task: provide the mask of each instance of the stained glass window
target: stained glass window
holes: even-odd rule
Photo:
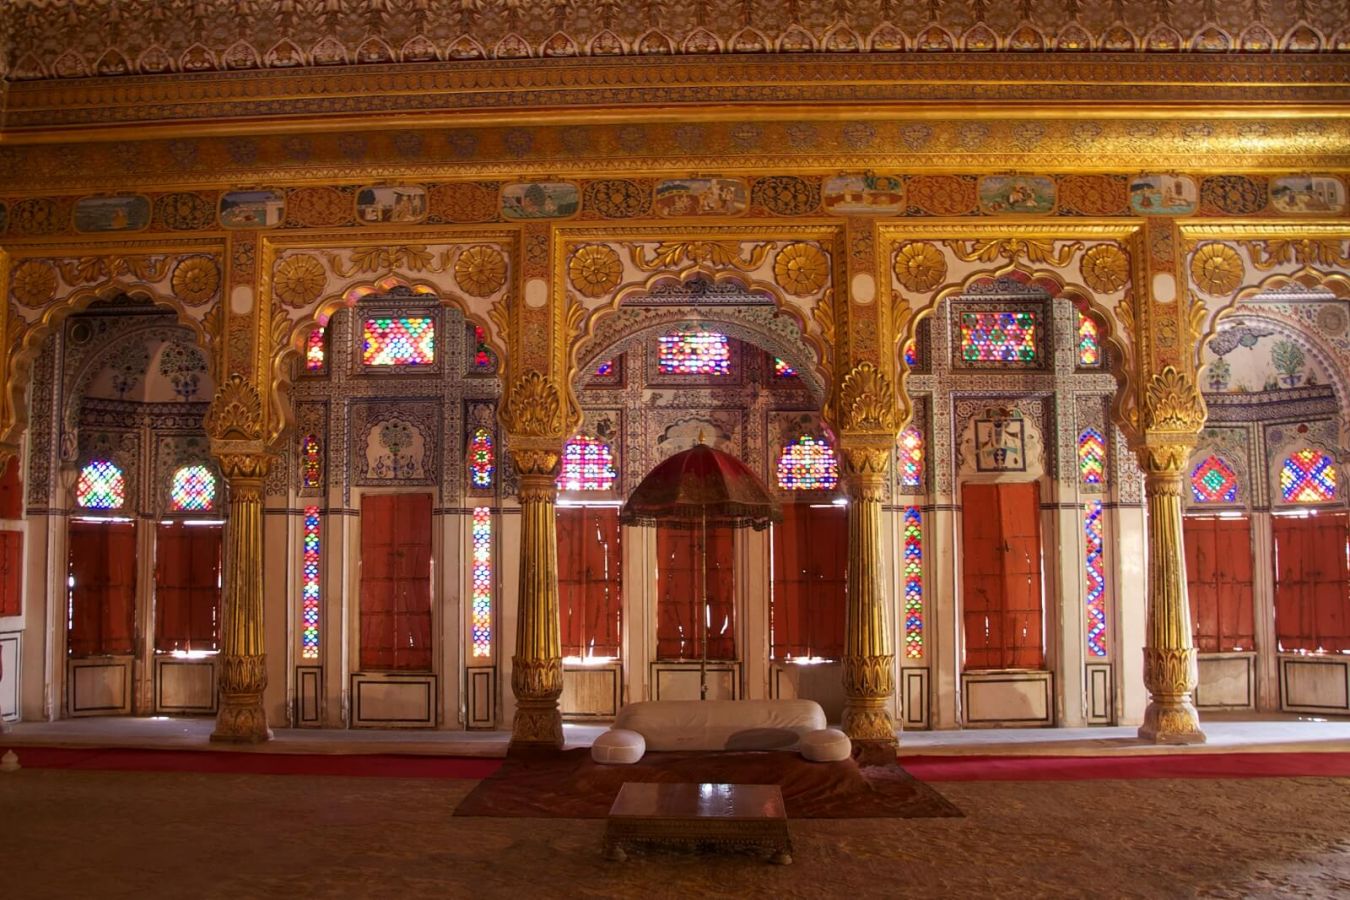
[[[905,346],[903,357],[905,363],[911,370],[917,365],[918,359],[917,345],[913,342],[909,342]]]
[[[492,523],[489,507],[474,507],[472,525],[473,558],[472,575],[471,625],[472,653],[474,658],[490,658],[492,651]]]
[[[495,451],[492,437],[487,427],[478,427],[473,432],[469,447],[470,484],[473,488],[487,489],[492,487],[495,470]]]
[[[906,506],[904,516],[904,603],[905,657],[911,659],[921,659],[924,655],[924,643],[922,517],[918,506]]]
[[[1101,485],[1104,481],[1106,447],[1104,438],[1100,431],[1095,428],[1089,427],[1082,432],[1078,439],[1078,457],[1081,482],[1085,485]]]
[[[595,372],[595,376],[610,376],[614,371],[614,360],[606,360],[598,365]]]
[[[1084,524],[1085,545],[1086,605],[1088,625],[1087,644],[1088,655],[1095,657],[1106,657],[1105,573],[1103,555],[1104,547],[1102,522],[1103,506],[1101,500],[1094,500],[1089,505]]]
[[[173,475],[170,488],[171,508],[175,511],[208,511],[213,508],[216,491],[216,478],[205,465],[191,465],[178,468]]]
[[[1095,367],[1101,364],[1100,331],[1097,322],[1079,310],[1078,314],[1077,339],[1078,366],[1083,367]]]
[[[610,447],[604,442],[586,435],[579,435],[565,444],[560,473],[557,480],[557,489],[570,491],[583,490],[610,490],[617,478]]]
[[[923,435],[917,427],[911,425],[901,432],[898,442],[898,463],[902,487],[917,488],[921,487],[923,479],[923,462],[924,458]]]
[[[1232,468],[1220,457],[1211,455],[1197,465],[1193,470],[1191,476],[1192,497],[1196,503],[1237,502],[1238,480]]]
[[[836,456],[831,446],[824,439],[805,434],[784,446],[777,464],[777,483],[780,488],[788,490],[818,490],[833,489],[838,483],[838,468]]]
[[[797,371],[784,360],[774,356],[774,375],[777,377],[792,377],[797,375]]]
[[[680,332],[660,337],[659,369],[662,374],[687,374],[726,375],[730,373],[730,349],[726,335],[715,332]]]
[[[1026,363],[1035,361],[1037,318],[1033,311],[1018,312],[963,312],[960,316],[960,334],[963,359],[969,362],[1013,362]]]
[[[304,527],[302,557],[302,612],[301,653],[303,659],[319,659],[320,583],[320,515],[318,506],[307,506],[304,510]]]
[[[475,350],[473,364],[474,369],[479,370],[489,371],[495,367],[495,356],[488,344],[484,330],[481,326],[474,325],[474,332]]]
[[[320,371],[324,368],[325,360],[325,328],[317,327],[309,332],[306,344],[305,364],[308,371]]]
[[[1287,502],[1300,503],[1315,503],[1333,500],[1337,497],[1337,475],[1333,459],[1325,453],[1313,448],[1305,448],[1286,458],[1281,469],[1280,478],[1283,499]]]
[[[302,469],[303,487],[308,488],[320,487],[322,481],[322,462],[321,447],[317,435],[311,433],[305,436],[302,442]]]
[[[364,335],[363,362],[369,366],[394,366],[427,365],[434,362],[434,320],[428,316],[379,316],[365,319],[363,330]]]
[[[125,477],[121,469],[110,460],[100,459],[91,461],[82,469],[76,485],[76,501],[80,507],[88,509],[120,509],[125,501]]]

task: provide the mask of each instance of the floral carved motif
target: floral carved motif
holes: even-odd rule
[[[537,372],[527,372],[517,378],[508,394],[502,417],[509,431],[516,435],[535,437],[561,436],[563,429],[563,405],[557,386],[547,377]]]
[[[445,251],[438,255],[431,252],[423,245],[399,245],[379,247],[359,247],[351,250],[346,261],[336,254],[328,254],[329,262],[335,273],[344,278],[355,275],[402,270],[413,272],[444,272],[451,252]]]
[[[454,266],[454,272],[457,283],[466,293],[476,297],[487,297],[499,290],[506,283],[507,271],[506,262],[502,254],[494,248],[486,245],[477,245],[468,248],[459,255]]]
[[[893,270],[900,284],[907,290],[915,292],[923,292],[931,290],[944,281],[948,270],[946,261],[940,250],[932,242],[922,241],[912,241],[904,244],[897,251],[893,265]]]
[[[284,258],[278,262],[274,271],[273,290],[277,298],[287,305],[296,308],[303,307],[319,299],[327,282],[327,273],[321,261],[310,254],[298,254]]]
[[[1205,422],[1206,412],[1202,397],[1192,379],[1172,366],[1168,366],[1152,377],[1145,395],[1143,427],[1146,431],[1187,432],[1198,432]]]
[[[1080,263],[1080,270],[1087,286],[1099,294],[1114,294],[1126,285],[1129,279],[1129,266],[1127,254],[1118,245],[1105,243],[1092,246],[1083,254]]]
[[[708,241],[661,242],[649,255],[645,248],[638,246],[631,248],[630,255],[635,265],[647,272],[675,268],[686,262],[696,265],[705,265],[734,268],[746,272],[753,271],[762,265],[771,248],[771,244],[765,243],[754,246],[749,252],[748,258],[744,257],[741,242],[733,240],[723,241]]]
[[[829,262],[825,253],[815,245],[796,241],[784,247],[777,254],[774,264],[774,275],[778,285],[793,294],[803,296],[815,293],[826,283],[829,272]]]
[[[11,290],[14,298],[21,306],[38,307],[53,298],[57,288],[57,273],[48,263],[35,260],[29,260],[19,264],[14,270],[11,279]]]
[[[844,431],[873,432],[879,431],[893,433],[899,429],[894,390],[885,376],[873,363],[863,362],[853,369],[845,379],[840,392],[840,404],[841,424]]]
[[[1209,294],[1217,296],[1231,294],[1240,284],[1245,273],[1245,265],[1236,250],[1226,244],[1215,242],[1201,244],[1193,255],[1190,266],[1190,271],[1193,281],[1198,288]]]
[[[623,269],[622,262],[617,253],[610,247],[598,244],[588,244],[577,249],[568,263],[568,273],[570,281],[577,290],[585,296],[593,298],[604,296],[613,290],[619,284]]]
[[[169,259],[161,257],[127,256],[114,255],[84,257],[77,260],[62,260],[57,263],[63,278],[67,284],[98,284],[120,277],[130,277],[147,282],[157,282],[163,279],[168,269]]]
[[[1013,263],[1022,258],[1032,263],[1052,265],[1057,268],[1065,266],[1082,246],[1080,242],[1065,243],[1056,249],[1055,241],[1050,239],[1005,238],[995,239],[951,240],[944,242],[959,259],[968,262],[991,262],[1001,257]]]
[[[209,257],[201,255],[194,255],[181,260],[175,267],[170,281],[175,295],[189,306],[196,306],[206,302],[213,298],[219,289],[221,277],[219,268],[215,261]]]
[[[1291,262],[1306,266],[1318,264],[1329,267],[1344,267],[1350,265],[1350,254],[1346,254],[1344,241],[1337,239],[1305,239],[1287,240],[1258,240],[1250,243],[1253,264],[1258,270],[1266,271]]]
[[[251,381],[239,373],[233,373],[217,390],[211,406],[205,418],[205,430],[213,439],[221,441],[259,441],[263,438],[262,421],[262,402],[257,389]]]

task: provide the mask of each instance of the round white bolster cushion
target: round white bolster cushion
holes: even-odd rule
[[[799,743],[799,750],[805,759],[816,762],[830,762],[846,760],[851,756],[851,741],[845,733],[836,729],[823,729],[810,732],[802,736]]]
[[[646,750],[646,743],[642,735],[635,731],[623,729],[611,729],[600,734],[591,746],[591,756],[595,762],[603,764],[635,764],[641,760]]]

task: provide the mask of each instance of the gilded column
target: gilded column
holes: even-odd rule
[[[1205,415],[1203,402],[1191,378],[1169,366],[1152,379],[1145,396],[1143,440],[1138,453],[1144,473],[1147,506],[1148,594],[1144,676],[1150,698],[1138,737],[1161,744],[1204,743],[1205,739],[1192,698],[1198,681],[1196,652],[1193,645],[1182,532],[1182,495],[1185,467]]]
[[[889,447],[843,447],[846,488],[849,496],[848,521],[847,602],[843,680],[846,697],[841,726],[860,749],[859,759],[879,763],[894,763],[898,744],[888,706],[894,694],[894,657],[887,622],[887,608],[881,547],[881,507],[890,458]]]
[[[205,424],[229,491],[229,513],[224,536],[224,575],[222,655],[219,680],[220,704],[213,741],[253,743],[271,739],[262,697],[267,684],[263,612],[263,548],[262,515],[263,484],[271,462],[262,444],[261,400],[255,387],[243,376],[235,373],[218,390]]]
[[[514,454],[520,474],[519,500],[522,507],[520,585],[515,654],[512,661],[512,687],[516,702],[510,747],[562,749],[563,737],[559,698],[563,688],[555,521],[556,473],[558,454],[525,451]]]

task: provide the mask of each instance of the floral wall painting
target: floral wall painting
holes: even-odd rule
[[[904,211],[904,193],[902,180],[896,176],[876,175],[869,173],[839,175],[825,179],[822,192],[823,205],[828,212],[840,215],[894,215]]]
[[[1025,436],[1024,423],[1020,413],[1014,410],[1010,415],[995,415],[975,421],[976,470],[980,472],[1026,471]]]
[[[692,178],[688,179],[671,179],[660,182],[655,189],[654,209],[657,214],[664,217],[679,217],[713,215],[730,216],[742,214],[747,207],[748,193],[745,183],[739,179],[719,178]]]
[[[427,198],[425,189],[419,186],[376,186],[361,189],[357,195],[357,220],[365,224],[412,223],[421,221],[427,214]]]
[[[529,182],[510,184],[502,189],[502,216],[509,220],[557,219],[570,217],[576,214],[580,206],[579,192],[575,185],[563,182]]]
[[[982,209],[988,214],[1039,214],[1052,212],[1055,206],[1056,191],[1054,182],[1050,178],[1041,176],[991,176],[980,179],[978,190],[979,201]]]
[[[1205,389],[1213,393],[1239,394],[1269,392],[1330,384],[1330,377],[1322,365],[1297,342],[1282,336],[1275,329],[1247,321],[1233,320],[1224,327],[1206,347],[1204,353],[1205,372],[1203,382]]]
[[[408,422],[398,419],[390,419],[374,425],[367,434],[366,445],[366,479],[374,481],[416,481],[426,478],[426,443],[421,430]]]
[[[1313,214],[1340,213],[1346,208],[1346,195],[1344,185],[1335,177],[1301,175],[1276,178],[1271,183],[1270,200],[1273,207],[1279,212],[1287,214]]]
[[[132,231],[141,230],[148,225],[150,214],[150,202],[145,196],[88,197],[77,201],[74,210],[74,226],[77,231],[95,233]]]
[[[1139,215],[1189,215],[1194,213],[1198,205],[1198,189],[1194,180],[1185,176],[1155,174],[1138,176],[1131,181],[1129,191],[1131,211]]]
[[[267,190],[225,192],[222,196],[219,209],[221,227],[239,229],[258,229],[275,227],[281,224],[285,211],[285,200],[282,192]]]

